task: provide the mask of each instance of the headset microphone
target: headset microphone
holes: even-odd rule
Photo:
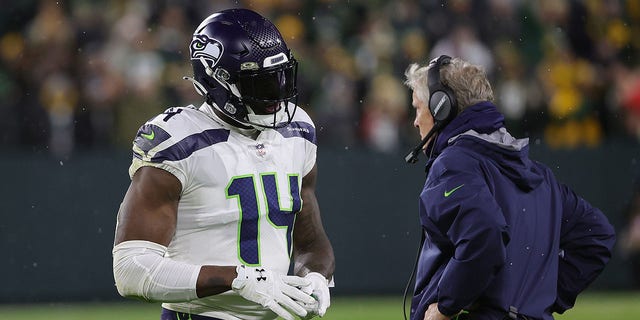
[[[425,137],[405,158],[405,161],[408,163],[413,164],[417,162],[419,153],[421,152],[425,144],[430,140],[432,136],[440,130],[443,125],[443,121],[439,121],[435,123],[434,124],[434,125],[430,131],[429,131]]]

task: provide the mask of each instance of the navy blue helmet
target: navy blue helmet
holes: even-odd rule
[[[196,28],[190,46],[190,54],[194,77],[190,79],[199,94],[203,95],[208,103],[244,127],[250,126],[260,130],[285,126],[290,123],[296,109],[297,88],[296,84],[297,72],[297,63],[277,28],[267,19],[255,12],[247,9],[228,9],[210,15]]]

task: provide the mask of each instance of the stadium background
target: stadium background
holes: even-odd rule
[[[336,0],[210,1],[13,1],[0,11],[0,166],[5,169],[1,189],[0,249],[6,257],[0,267],[4,280],[0,290],[0,303],[118,301],[111,273],[111,245],[117,208],[127,187],[130,139],[142,122],[169,106],[200,102],[189,83],[180,77],[191,73],[187,58],[190,33],[211,12],[228,7],[249,7],[271,18],[278,25],[300,63],[299,75],[300,103],[314,118],[319,132],[319,198],[325,225],[337,253],[336,295],[401,295],[412,267],[418,242],[417,196],[425,175],[419,165],[407,166],[402,159],[416,141],[408,91],[401,83],[406,65],[444,52],[483,65],[494,84],[497,102],[515,136],[530,136],[532,158],[548,163],[559,177],[606,213],[622,236],[627,232],[629,202],[638,183],[640,124],[640,72],[637,65],[640,39],[640,2],[575,0],[397,1]],[[631,264],[634,254],[619,243],[612,262],[590,290],[611,292],[637,289]]]

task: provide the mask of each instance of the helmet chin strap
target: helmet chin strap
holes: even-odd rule
[[[201,96],[206,96],[206,90],[202,84],[201,84],[196,80],[192,77],[187,76],[183,76],[182,78],[191,82],[194,86],[198,94],[203,95]]]
[[[214,72],[212,68],[207,64],[205,59],[203,58],[205,57],[200,57],[199,60],[203,65],[205,69],[205,72],[211,77],[215,76],[214,75]]]
[[[214,79],[229,93],[227,99],[224,103],[233,106],[233,101],[241,104],[240,93],[236,86],[229,83],[225,80],[223,74],[225,71],[222,69],[217,69],[215,70],[209,66],[203,56],[198,59],[200,61],[205,69],[205,73],[209,76]],[[225,105],[220,105],[208,92],[205,86],[193,77],[183,76],[183,79],[192,82],[196,90],[200,95],[205,97],[208,104],[214,105],[218,108],[225,108]],[[246,123],[233,119],[233,121],[238,123],[238,125],[245,126],[251,125],[250,123]]]
[[[200,57],[199,60],[203,65],[205,69],[206,74],[213,78],[214,79],[227,90],[232,93],[232,94],[238,98],[242,98],[241,97],[240,93],[236,86],[228,83],[217,71],[221,70],[222,69],[218,69],[214,71],[208,64],[204,58],[205,57]]]

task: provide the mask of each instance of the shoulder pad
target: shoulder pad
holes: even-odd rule
[[[165,160],[175,161],[183,159],[189,156],[194,152],[198,150],[228,139],[229,131],[219,126],[202,112],[194,108],[186,107],[173,107],[151,119],[140,127],[133,141],[133,148],[134,156],[145,161],[156,162],[161,162]]]

